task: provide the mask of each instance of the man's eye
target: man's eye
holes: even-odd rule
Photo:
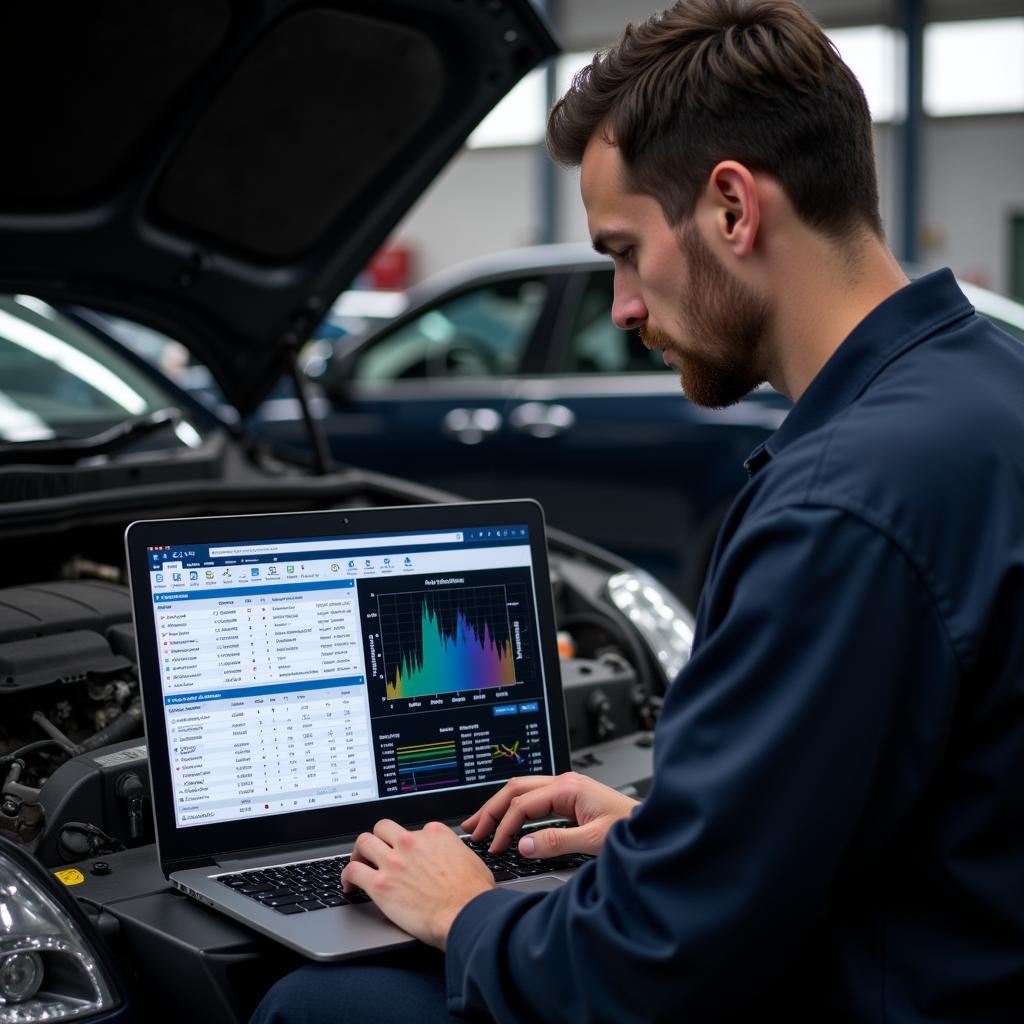
[[[632,262],[634,251],[634,246],[629,246],[616,253],[616,258],[625,262]]]

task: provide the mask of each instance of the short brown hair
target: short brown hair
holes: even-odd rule
[[[546,136],[551,157],[565,166],[579,166],[588,143],[597,130],[620,149],[629,189],[656,197],[673,226],[692,214],[711,169],[721,160],[732,159],[777,178],[804,223],[834,238],[844,238],[866,225],[882,237],[870,117],[863,91],[817,22],[792,0],[679,0],[669,9],[625,30],[621,39],[577,73],[568,92],[553,106]]]

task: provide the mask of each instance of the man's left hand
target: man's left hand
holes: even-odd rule
[[[351,860],[341,875],[344,891],[362,888],[390,920],[423,942],[443,950],[454,918],[471,899],[495,886],[491,872],[451,829],[438,822],[431,822],[418,831],[409,831],[390,819],[381,819],[370,833],[362,833],[356,841]]]

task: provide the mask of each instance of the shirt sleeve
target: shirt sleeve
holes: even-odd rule
[[[761,517],[730,540],[706,593],[706,636],[668,693],[655,736],[654,783],[644,803],[611,829],[601,855],[559,889],[540,896],[499,889],[476,898],[458,915],[448,940],[447,981],[450,1010],[505,1021],[703,1021],[737,1012],[785,975],[827,914],[839,877],[879,854],[934,771],[948,728],[960,672],[948,636],[925,583],[906,556],[884,533],[852,514],[826,507],[789,507]]]

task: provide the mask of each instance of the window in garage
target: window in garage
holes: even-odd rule
[[[951,22],[937,22],[925,26],[923,102],[925,113],[931,116],[975,115],[1024,111],[1024,17]]]

